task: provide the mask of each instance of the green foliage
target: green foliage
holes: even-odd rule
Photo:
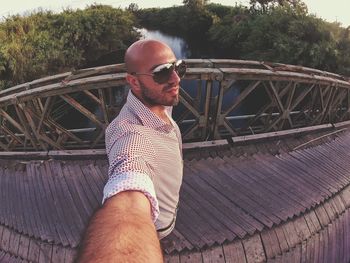
[[[210,27],[212,23],[212,18],[208,11],[204,9],[194,11],[190,9],[185,6],[178,6],[180,7],[165,8],[161,9],[157,8],[144,9],[139,12],[138,18],[142,26],[152,29],[157,29],[168,33],[174,35],[180,36],[186,38],[189,36],[203,37],[203,31],[205,35],[205,33]]]
[[[78,68],[98,65],[103,57],[109,54],[122,53],[133,42],[138,39],[139,35],[133,28],[136,24],[134,16],[131,12],[102,5],[94,5],[82,10],[65,10],[59,14],[42,11],[24,17],[18,16],[7,17],[4,22],[0,23],[0,89],[42,77]]]
[[[251,11],[261,13],[265,13],[277,7],[283,7],[292,8],[295,12],[300,13],[307,14],[308,10],[306,5],[305,4],[302,0],[250,0],[251,10]]]
[[[7,84],[17,84],[25,81],[36,75],[36,72],[42,72],[46,69],[45,64],[50,64],[57,56],[57,51],[58,47],[55,42],[51,41],[49,32],[42,31],[38,31],[35,25],[36,21],[28,17],[22,18],[18,16],[13,16],[0,25],[0,33],[1,43],[0,49],[2,61],[2,65],[0,68],[0,73],[2,81]]]
[[[208,2],[208,0],[183,0],[183,4],[189,8],[190,10],[194,12],[204,9],[205,6]]]
[[[337,70],[338,72],[347,76],[350,76],[350,27],[346,28],[348,29],[343,30],[339,38],[338,44],[337,45],[337,49],[339,53],[338,56],[338,64],[337,62],[338,67]]]
[[[297,14],[288,7],[280,7],[272,10],[266,14],[262,14],[251,20],[249,26],[251,29],[249,36],[243,42],[242,57],[249,59],[256,59],[268,61],[272,61],[302,65],[325,69],[331,69],[336,58],[334,51],[336,44],[329,31],[326,30],[323,21],[314,17]]]
[[[101,56],[114,50],[125,50],[129,44],[133,42],[137,36],[135,32],[133,32],[132,27],[134,25],[133,18],[130,14],[120,9],[115,9],[108,6],[96,5],[83,10],[74,11],[68,10],[57,16],[51,21],[50,28],[57,28],[54,33],[54,37],[59,38],[64,42],[64,47],[70,50],[74,50],[75,53],[82,52],[82,58],[85,62],[85,64],[90,64]]]
[[[350,58],[350,53],[346,54],[347,47],[342,51],[339,47],[339,36],[343,29],[336,25],[327,23],[320,19],[308,14],[300,5],[293,6],[289,4],[273,6],[262,12],[257,12],[251,9],[248,13],[243,9],[238,8],[225,16],[220,22],[213,25],[209,32],[209,37],[215,47],[220,48],[222,57],[228,57],[242,59],[248,59],[286,63],[306,66],[330,71],[341,72],[346,72],[344,68],[340,70],[340,65],[345,63],[344,58]]]
[[[139,18],[142,25],[149,28],[156,29],[179,36],[184,37],[192,50],[201,50],[204,46],[217,58],[249,59],[294,64],[306,66],[350,75],[350,29],[341,28],[338,23],[328,23],[321,19],[309,14],[306,5],[300,0],[250,0],[251,5],[249,9],[242,6],[223,6],[219,4],[207,4],[207,1],[190,1],[183,1],[184,6],[162,9],[143,10],[143,14]]]
[[[221,19],[228,15],[236,9],[236,7],[230,6],[225,6],[220,4],[212,3],[211,3],[206,6],[206,7],[209,12],[210,13],[215,16],[216,16]]]
[[[129,11],[133,13],[136,13],[140,10],[138,5],[136,3],[133,3],[129,4],[129,5],[127,9]]]
[[[245,8],[241,6],[237,6],[229,10],[226,15],[221,18],[220,21],[212,25],[207,35],[212,44],[213,48],[219,52],[218,57],[225,58],[239,58],[241,54],[242,47],[242,43],[247,39],[250,34],[251,29],[249,24],[250,16],[249,11]]]

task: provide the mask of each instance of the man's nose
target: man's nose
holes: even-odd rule
[[[170,79],[169,80],[170,83],[179,84],[181,79],[180,78],[177,72],[174,70],[171,75]]]

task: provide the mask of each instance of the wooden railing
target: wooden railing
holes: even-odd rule
[[[303,67],[274,63],[267,63],[254,61],[224,60],[213,59],[209,60],[192,59],[186,61],[188,65],[187,73],[181,84],[180,103],[174,110],[175,119],[181,128],[184,141],[203,141],[245,135],[342,122],[350,119],[350,98],[349,94],[350,84],[349,79],[336,74]],[[104,148],[104,130],[111,120],[117,115],[125,100],[128,90],[125,80],[124,64],[118,64],[69,72],[23,84],[0,92],[0,150],[5,151],[35,151]]]

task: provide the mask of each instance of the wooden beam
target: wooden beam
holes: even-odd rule
[[[19,106],[20,105],[15,105],[15,109],[18,117],[21,123],[23,128],[24,128],[23,132],[25,136],[31,143],[35,150],[38,150],[37,143],[34,137],[32,136],[30,127],[29,126],[27,123],[26,119],[22,110]]]
[[[229,131],[231,135],[236,136],[237,134],[232,126],[226,118],[224,120],[224,127]]]
[[[106,127],[105,126],[105,124],[101,123],[96,117],[96,116],[83,106],[74,99],[68,95],[66,94],[62,94],[64,95],[60,95],[60,97],[74,108],[84,115],[94,123],[102,128]]]
[[[60,125],[51,119],[51,118],[48,117],[42,122],[46,125],[51,129],[50,133],[55,133],[55,129],[59,130],[60,132],[65,134],[69,137],[75,141],[79,143],[83,143],[84,142],[70,131],[64,128]],[[39,115],[30,109],[26,109],[30,112],[30,114],[38,119],[41,119]]]
[[[198,109],[200,108],[200,104],[202,96],[202,92],[201,81],[196,81],[196,96],[194,100],[193,101],[193,105],[196,106],[194,107]],[[181,88],[180,86],[180,90],[183,90],[182,86]]]
[[[30,126],[33,133],[38,142],[42,148],[42,149],[47,150],[47,146],[42,142],[43,137],[47,137],[42,135],[38,132],[37,132],[34,121],[31,114],[30,115],[28,111],[29,107],[25,107],[27,106],[24,104],[19,104],[20,107],[23,111],[27,121],[28,121],[29,125]]]
[[[52,83],[59,81],[63,79],[67,76],[71,74],[70,72],[65,72],[67,73],[63,73],[52,76],[46,77],[29,82],[25,83],[3,90],[0,91],[0,97],[7,96],[13,94],[15,94],[28,89],[46,85]]]
[[[181,115],[176,118],[176,122],[179,124],[181,124],[185,119],[185,118],[192,112],[188,110],[184,110],[181,114]]]
[[[200,148],[215,147],[219,146],[223,146],[228,145],[228,141],[225,139],[221,140],[216,140],[200,142],[188,143],[184,143],[182,149],[187,150],[187,149]]]
[[[227,115],[232,111],[248,96],[261,82],[262,81],[253,81],[243,90],[235,101],[233,105],[227,109],[224,113],[224,115]]]
[[[291,128],[295,127],[294,126],[290,115],[291,107],[291,105],[295,92],[297,84],[295,82],[294,84],[291,88],[291,90],[288,94],[288,96],[286,104],[286,113],[284,114],[288,114],[288,119],[290,127]],[[283,127],[284,126],[280,127],[283,128]]]
[[[272,81],[269,81],[270,88],[272,92],[272,99],[275,100],[275,103],[277,107],[278,107],[281,114],[285,111],[284,105],[283,104],[280,99],[278,92],[277,92],[275,87]]]
[[[94,141],[91,146],[91,148],[95,148],[95,147],[104,135],[105,134],[105,130],[103,129],[102,128],[99,134]]]
[[[93,101],[99,105],[101,105],[101,102],[99,98],[94,95],[91,91],[87,90],[83,90],[83,93],[86,95]]]
[[[221,113],[222,111],[222,107],[224,96],[224,87],[221,85],[219,85],[219,90],[218,95],[216,101],[216,107],[214,115],[215,113],[215,118],[213,121],[213,138],[216,139],[220,139],[219,129],[219,125],[221,125],[220,120]]]
[[[297,105],[299,105],[300,102],[307,96],[310,91],[314,88],[315,84],[312,84],[312,85],[305,89],[295,100],[293,104],[290,108],[291,111],[294,110]]]
[[[314,125],[320,122],[319,120],[322,119],[327,109],[327,104],[328,106],[329,102],[331,99],[333,91],[333,88],[332,90],[329,84],[325,89],[324,93],[323,91],[320,87],[321,99],[321,105],[322,110],[311,123],[311,125]]]
[[[347,97],[344,95],[347,94],[347,90],[345,89],[341,89],[341,92],[340,90],[337,96],[334,100],[330,106],[331,110],[331,112],[335,112],[337,110],[336,105],[337,107],[340,103],[340,106],[343,106],[341,105],[342,103],[341,102],[346,99],[347,101]],[[333,120],[333,122],[335,122],[338,120]]]
[[[346,101],[347,99],[347,112],[346,110],[340,118],[340,121],[344,121],[344,120],[349,113],[350,113],[350,90],[347,90]]]
[[[41,114],[41,118],[40,118],[37,130],[40,131],[44,120],[48,114],[50,114],[51,109],[54,102],[55,97],[48,97],[45,102],[44,108],[42,113]]]
[[[251,141],[258,140],[264,140],[268,138],[272,138],[276,137],[294,135],[308,132],[313,131],[318,131],[332,129],[334,125],[330,124],[322,124],[324,125],[319,125],[315,126],[300,128],[287,130],[274,132],[264,133],[252,135],[239,136],[231,138],[233,142],[234,143]]]
[[[274,106],[274,102],[272,99],[271,101],[261,108],[257,113],[255,117],[246,124],[245,128],[249,127],[259,119],[261,119],[262,114],[265,114],[268,109]],[[282,88],[279,94],[280,97],[283,97],[287,92],[289,87],[292,82],[289,82],[286,87],[287,88]],[[270,98],[272,97],[272,95],[268,88],[269,87],[265,85],[265,82],[263,82],[264,87]]]
[[[199,118],[200,117],[200,113],[189,103],[180,95],[179,99],[182,104],[190,111],[194,114],[196,118]]]
[[[294,94],[296,83],[293,87],[293,91],[289,93],[289,99],[288,97],[286,104],[286,108],[283,104],[280,99],[279,95],[276,90],[272,82],[270,80],[270,85],[272,92],[272,97],[276,104],[280,110],[280,116],[275,119],[275,120],[264,130],[268,132],[280,122],[282,123],[278,129],[278,130],[282,129],[286,118],[289,121],[290,127],[293,128],[293,124],[290,115],[291,102]]]
[[[263,69],[236,68],[219,68],[224,74],[226,79],[239,79],[262,80],[273,80],[286,81],[293,80],[298,82],[307,83],[319,83],[328,84],[333,83],[339,86],[343,87],[350,88],[350,83],[346,81],[332,78],[333,77],[325,76],[311,75],[303,73],[283,71],[274,71]]]
[[[73,157],[87,157],[91,158],[102,157],[106,158],[106,153],[105,149],[90,149],[86,150],[70,150],[56,151],[54,150],[48,151],[47,156],[53,158],[53,159],[57,159]]]
[[[333,101],[336,94],[336,89],[332,89],[332,91],[326,105],[325,104],[325,108],[322,113],[324,114],[321,117],[321,122],[325,122],[327,118],[329,115],[330,109],[331,109],[330,107],[332,103],[332,101]]]
[[[56,83],[30,90],[26,90],[15,94],[7,95],[9,96],[0,97],[0,107],[13,104],[14,99],[15,100],[23,102],[37,98],[41,98],[45,97],[56,96],[73,92],[80,92],[84,90],[88,90],[93,89],[115,87],[127,84],[126,83],[125,78],[126,73],[117,73],[119,74],[114,74],[92,77],[84,79],[74,80],[67,83]]]
[[[180,87],[180,88],[179,92],[181,97],[185,100],[192,105],[195,105],[194,100],[184,89]],[[197,90],[200,89],[201,91],[201,80],[197,81]]]
[[[3,143],[0,141],[0,147],[6,151],[10,151],[9,150],[8,146]]]
[[[16,128],[21,132],[24,133],[24,130],[22,126],[16,121],[7,113],[2,109],[0,107],[0,115],[1,115],[7,120]]]
[[[109,118],[108,111],[106,106],[105,91],[106,90],[98,89],[98,93],[100,98],[101,103],[100,104],[104,119],[105,124],[108,125],[109,123]]]
[[[212,89],[213,82],[208,80],[206,83],[206,98],[205,102],[204,109],[203,123],[200,123],[201,126],[202,124],[202,137],[201,135],[202,140],[208,140],[208,139],[210,135],[210,129],[209,124],[210,126],[209,119],[209,113],[211,105]]]
[[[1,129],[2,129],[14,140],[23,145],[24,145],[24,141],[22,140],[17,136],[9,129],[6,126],[2,125],[1,124]]]
[[[194,131],[201,128],[199,125],[199,122],[198,121],[196,122],[187,130],[182,133],[183,138],[186,139],[186,138],[190,139],[192,139],[194,138],[191,138],[190,135],[192,135]],[[188,137],[190,137],[190,138],[188,138]]]

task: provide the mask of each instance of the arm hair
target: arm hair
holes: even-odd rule
[[[147,198],[143,193],[136,191],[124,191],[108,199],[105,203],[102,208],[98,210],[92,218],[86,231],[84,239],[82,243],[80,254],[77,262],[82,263],[88,263],[92,262],[97,263],[120,262],[151,262],[157,263],[163,262],[163,258],[156,230],[151,218],[151,210],[150,203]]]

